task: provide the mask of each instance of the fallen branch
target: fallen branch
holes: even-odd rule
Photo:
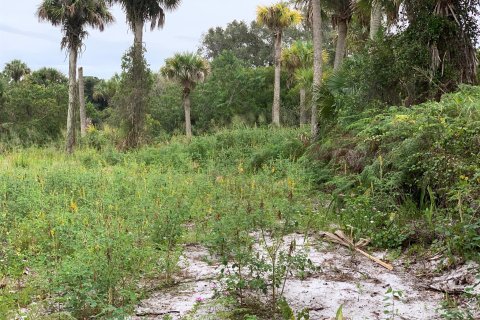
[[[443,293],[443,294],[454,295],[461,295],[466,293],[467,292],[463,289],[453,288],[445,288],[435,287],[432,285],[421,286],[426,290]]]
[[[162,311],[164,312],[145,310],[147,311],[140,311],[136,312],[136,316],[142,317],[153,316],[161,316],[171,314],[180,314],[180,311]]]
[[[347,237],[342,231],[336,231],[335,233],[325,232],[321,232],[320,235],[326,238],[332,242],[336,243],[356,251],[360,253],[383,267],[391,271],[393,270],[393,266],[371,255],[364,251],[354,244],[352,240]]]

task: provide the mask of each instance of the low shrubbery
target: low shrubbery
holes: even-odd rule
[[[225,249],[234,239],[235,234],[231,228],[239,228],[239,232],[250,232],[262,221],[265,228],[274,223],[279,212],[297,222],[297,228],[301,227],[303,216],[310,210],[305,198],[309,189],[309,179],[301,163],[296,161],[306,149],[299,139],[303,132],[297,130],[240,129],[209,136],[196,138],[189,144],[176,139],[157,147],[148,147],[124,154],[115,150],[112,144],[95,136],[94,141],[101,141],[100,146],[87,139],[85,148],[77,151],[72,158],[53,148],[38,149],[32,148],[5,154],[0,161],[0,282],[6,285],[0,291],[0,318],[35,301],[45,303],[51,313],[66,312],[77,318],[99,317],[114,318],[128,313],[142,295],[142,284],[155,277],[166,285],[171,282],[183,244],[190,241],[201,242],[207,245],[214,254],[229,257],[235,248]],[[257,154],[262,154],[262,159],[252,164]]]
[[[354,122],[337,126],[311,150],[311,155],[316,162],[315,173],[319,187],[333,195],[332,205],[345,227],[352,228],[360,236],[372,237],[374,245],[381,247],[397,247],[417,242],[430,244],[436,241],[446,245],[450,252],[467,256],[476,255],[480,246],[479,212],[480,198],[480,89],[476,87],[464,87],[459,92],[444,96],[441,102],[430,102],[409,108],[395,107],[376,113],[370,110]]]

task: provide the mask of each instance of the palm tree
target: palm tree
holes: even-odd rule
[[[271,6],[259,6],[257,9],[257,20],[258,24],[263,25],[270,29],[273,32],[275,39],[274,45],[275,55],[274,61],[275,65],[274,92],[274,96],[272,110],[272,121],[275,126],[280,126],[280,89],[281,67],[282,38],[284,29],[299,24],[302,20],[302,16],[299,11],[290,9],[285,3],[279,3]]]
[[[37,15],[41,21],[48,21],[55,26],[61,26],[63,35],[60,48],[69,50],[69,96],[67,122],[67,130],[66,151],[72,154],[75,143],[74,122],[74,111],[76,92],[76,74],[78,51],[88,34],[85,30],[87,26],[103,31],[106,24],[113,22],[114,19],[103,0],[43,0],[38,9]]]
[[[313,46],[312,42],[307,42],[297,41],[290,47],[282,51],[282,63],[295,82],[300,94],[300,125],[307,124],[307,113],[306,104],[307,90],[312,87],[313,81]],[[324,64],[329,60],[328,53],[324,50],[322,53],[322,60]]]
[[[317,107],[317,103],[322,82],[323,67],[322,50],[323,45],[322,28],[321,0],[311,0],[312,13],[311,14],[313,38],[314,54],[313,83],[312,107],[311,118],[311,133],[313,137],[317,137],[318,133]]]
[[[300,94],[300,126],[304,125],[308,123],[306,103],[307,99],[307,89],[312,87],[313,81],[313,68],[300,68],[295,71],[295,79],[299,88]]]
[[[167,59],[165,65],[161,70],[161,74],[169,79],[179,82],[183,87],[183,103],[185,115],[185,125],[187,138],[192,138],[191,113],[191,104],[190,97],[191,93],[195,88],[198,83],[203,82],[209,72],[209,65],[207,61],[198,55],[191,53],[175,54],[174,57]]]
[[[322,18],[322,0],[292,0],[295,4],[304,8],[305,14],[312,30],[314,55],[313,62],[313,79],[312,88],[313,92],[312,96],[311,125],[311,131],[312,137],[316,137],[318,134],[317,105],[320,95],[320,91],[322,83],[323,71],[323,41]]]
[[[25,63],[20,60],[12,60],[12,61],[6,64],[3,72],[10,80],[15,82],[16,83],[20,81],[26,75],[30,74],[31,71]]]
[[[348,24],[352,18],[354,2],[351,0],[324,0],[324,4],[326,8],[331,14],[333,27],[336,28],[338,33],[335,53],[334,70],[338,70],[342,64],[346,53],[346,42],[348,30]]]
[[[311,42],[307,42],[297,41],[290,47],[282,51],[282,63],[292,77],[293,76],[297,83],[300,95],[300,125],[303,125],[307,123],[306,114],[306,95],[307,85],[310,79],[310,74],[313,81],[313,73],[308,71],[313,71],[313,46]]]
[[[382,20],[386,14],[388,24],[395,23],[398,18],[400,7],[404,0],[353,0],[355,9],[357,15],[369,20],[369,38],[373,40],[377,37],[380,29],[382,25]]]
[[[180,4],[181,0],[107,0],[108,2],[120,4],[125,12],[127,21],[134,35],[132,70],[133,83],[132,96],[130,100],[132,104],[128,120],[129,126],[125,143],[125,148],[133,148],[138,146],[145,116],[146,100],[140,96],[146,94],[142,88],[145,84],[141,81],[143,68],[142,66],[143,60],[143,33],[145,22],[150,21],[150,30],[163,27],[165,20],[165,10],[175,10]]]

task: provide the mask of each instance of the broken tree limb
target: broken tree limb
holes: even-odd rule
[[[137,311],[135,315],[140,317],[157,316],[163,316],[171,314],[180,314],[180,311],[173,310],[171,311],[157,311],[146,309],[148,310],[141,310]]]
[[[321,232],[320,235],[326,238],[332,242],[336,243],[356,251],[373,261],[385,268],[391,271],[393,270],[393,266],[371,255],[364,251],[354,244],[352,240],[347,237],[342,231],[336,231],[335,233],[325,232]]]
[[[355,250],[373,261],[387,269],[391,271],[393,270],[393,266],[390,264],[386,263],[381,260],[377,258],[372,256],[364,251],[358,248],[355,248]]]

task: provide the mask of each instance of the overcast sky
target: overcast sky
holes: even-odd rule
[[[219,26],[224,26],[235,19],[249,22],[255,18],[256,7],[260,4],[270,4],[276,2],[272,0],[182,0],[182,4],[176,11],[167,13],[165,28],[151,32],[148,27],[145,32],[144,40],[147,48],[147,60],[153,70],[157,71],[163,65],[165,58],[172,56],[175,52],[196,51],[199,45],[201,37],[210,27]],[[56,28],[45,22],[40,23],[34,14],[41,0],[0,0],[0,71],[5,64],[14,59],[21,59],[33,70],[46,66],[57,68],[66,74],[68,69],[68,60],[65,52],[60,50],[60,29]],[[107,78],[120,71],[120,65],[121,57],[133,42],[133,36],[126,26],[124,12],[118,7],[113,7],[112,11],[116,19],[114,24],[106,28],[103,34],[95,30],[89,30],[89,36],[85,41],[84,51],[79,58],[79,65],[84,67],[86,75],[93,75],[103,78]]]

